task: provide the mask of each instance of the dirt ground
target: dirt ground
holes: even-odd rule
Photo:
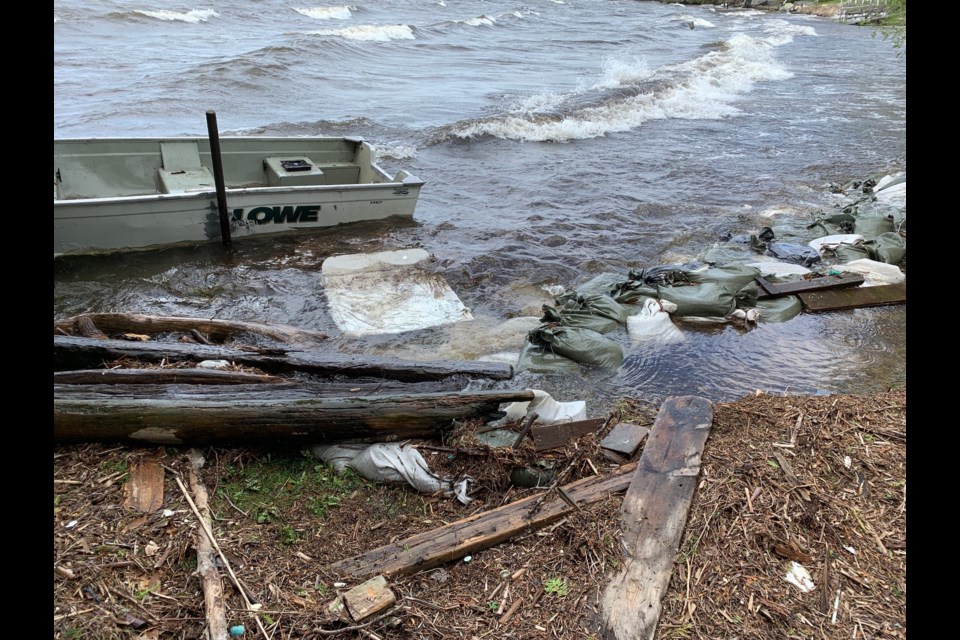
[[[391,578],[396,605],[360,625],[335,618],[326,606],[350,586],[328,571],[328,564],[544,490],[510,486],[509,469],[531,463],[571,465],[566,481],[611,471],[591,433],[566,449],[538,455],[528,441],[517,451],[492,450],[477,443],[468,423],[448,443],[428,443],[420,449],[436,473],[474,478],[469,506],[443,495],[421,495],[406,485],[377,485],[349,472],[338,474],[306,452],[275,449],[202,449],[205,464],[197,477],[209,496],[215,541],[257,612],[250,612],[217,554],[228,627],[243,625],[243,637],[481,639],[599,638],[600,596],[610,575],[622,563],[618,517],[623,494],[612,495],[557,522],[434,569]],[[868,396],[754,396],[714,406],[714,419],[703,455],[701,472],[655,638],[906,638],[906,391],[895,390]],[[206,627],[204,595],[196,564],[199,522],[185,495],[195,495],[186,450],[85,444],[54,446],[53,638],[202,638]],[[160,469],[162,493],[149,512],[138,511],[129,476],[149,461]],[[613,411],[604,430],[622,419],[652,425],[658,407],[626,400]],[[809,581],[788,582],[787,575],[805,571]]]

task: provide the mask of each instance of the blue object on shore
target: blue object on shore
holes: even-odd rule
[[[242,625],[235,625],[229,629],[230,636],[236,637],[242,635],[245,631],[245,627]]]

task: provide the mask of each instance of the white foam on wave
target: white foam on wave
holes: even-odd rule
[[[144,10],[135,10],[136,13],[149,17],[165,21],[178,21],[190,23],[200,23],[219,16],[217,12],[211,9],[198,9],[185,12],[179,12],[167,10],[152,11]]]
[[[348,40],[385,42],[393,40],[411,40],[415,38],[412,28],[407,25],[401,24],[399,25],[363,25],[336,30],[324,30],[307,32],[307,35],[329,35],[341,37]]]
[[[738,114],[735,104],[739,97],[750,92],[756,83],[781,80],[793,77],[774,57],[775,44],[738,33],[725,43],[724,47],[683,63],[650,70],[642,59],[608,59],[603,61],[599,78],[587,90],[581,89],[565,94],[538,93],[515,101],[505,116],[484,119],[459,128],[452,135],[468,138],[483,135],[519,140],[566,142],[571,140],[598,137],[611,133],[633,129],[648,121],[673,118],[688,119],[718,119]],[[624,96],[611,92],[619,87],[627,88],[649,83],[650,90]],[[563,113],[564,104],[582,102],[598,91],[597,100]]]
[[[396,160],[406,160],[416,157],[416,147],[409,144],[398,142],[378,142],[376,145],[376,154],[377,160],[384,158],[388,158]]]
[[[687,14],[670,16],[670,21],[679,21],[684,23],[691,27],[708,28],[715,28],[714,24],[704,19],[695,17]]]
[[[463,24],[470,26],[492,26],[496,21],[495,19],[484,15],[463,20],[457,20],[456,23]]]
[[[294,11],[309,18],[321,20],[336,19],[342,20],[351,18],[351,12],[356,10],[356,7],[351,5],[342,5],[344,6],[328,7],[300,8],[295,8]]]

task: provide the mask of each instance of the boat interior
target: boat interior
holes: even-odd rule
[[[59,140],[54,142],[54,200],[125,197],[210,191],[215,189],[214,162],[209,140],[201,138],[128,139]],[[360,138],[220,138],[219,143],[225,189],[368,184],[395,181],[374,163],[371,147]]]

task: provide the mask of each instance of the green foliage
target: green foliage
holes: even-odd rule
[[[549,594],[555,594],[559,596],[564,596],[568,594],[568,586],[565,580],[561,578],[551,578],[544,583],[545,592]]]
[[[300,534],[295,528],[289,525],[287,525],[280,528],[277,536],[278,540],[281,544],[288,545],[294,544],[296,541],[300,539]]]

